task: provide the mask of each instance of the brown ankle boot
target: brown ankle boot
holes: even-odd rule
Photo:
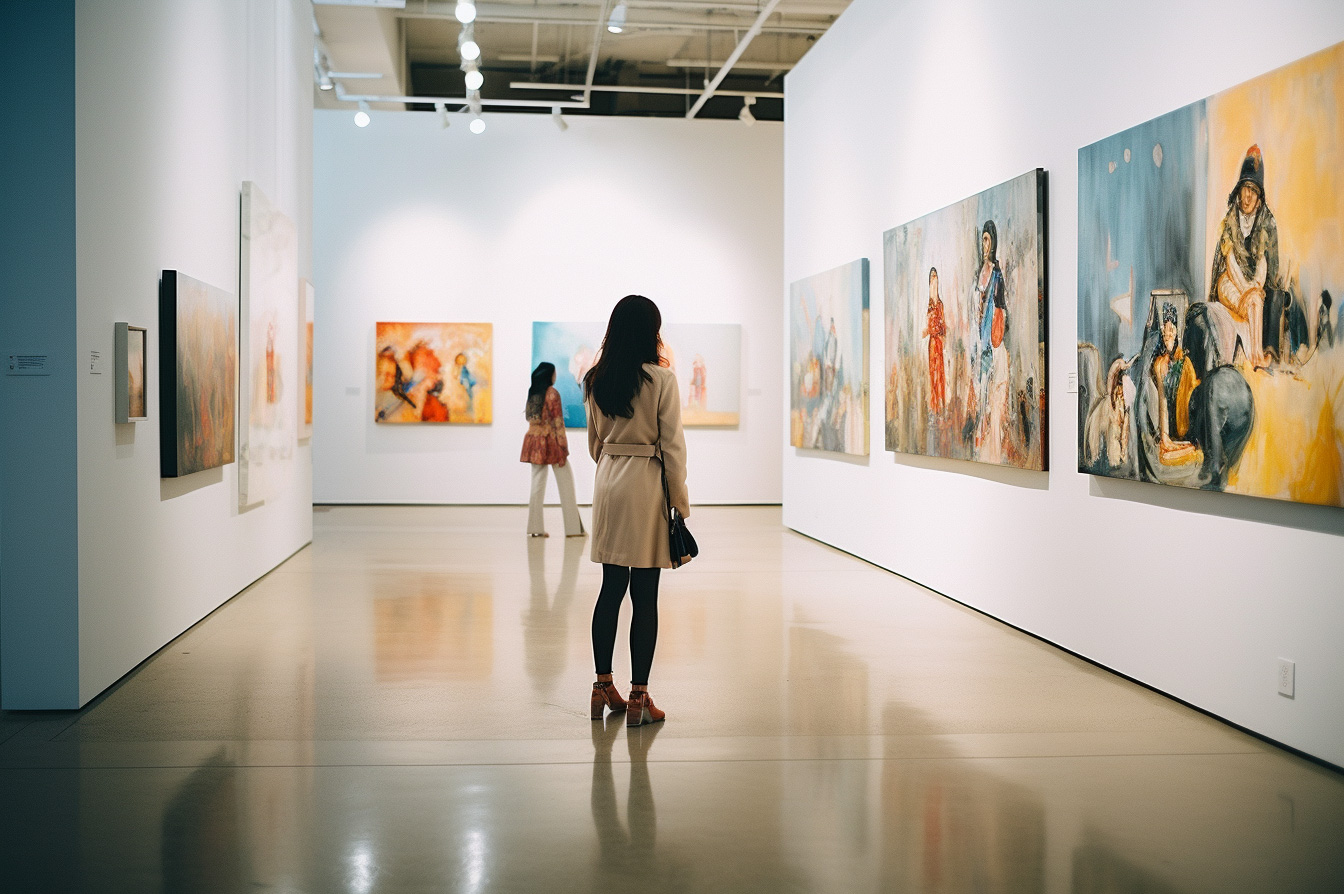
[[[619,694],[609,675],[602,675],[608,678],[604,680],[600,678],[594,683],[590,705],[590,717],[593,721],[602,719],[604,706],[615,712],[627,711],[627,703]]]
[[[657,708],[647,690],[632,690],[628,705],[626,723],[627,727],[636,727],[665,720],[666,713]]]

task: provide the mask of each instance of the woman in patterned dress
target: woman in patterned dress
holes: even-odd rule
[[[543,507],[548,467],[554,472],[561,501],[566,537],[577,537],[585,534],[576,504],[572,471],[567,461],[568,449],[561,398],[554,386],[556,374],[555,365],[543,361],[533,372],[525,412],[529,426],[522,445],[521,462],[532,464],[532,483],[529,507],[528,534],[533,537],[547,537],[543,521]]]

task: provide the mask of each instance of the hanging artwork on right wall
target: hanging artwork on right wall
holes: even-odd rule
[[[968,460],[1042,471],[1047,468],[1046,388],[1045,171],[1035,170],[884,233],[886,367],[886,450]]]
[[[793,283],[790,288],[790,339],[791,381],[790,444],[799,447],[864,456],[869,455],[868,392],[869,296],[869,263],[864,258]]]
[[[1080,472],[1323,505],[1344,506],[1344,347],[1339,346],[1339,298],[1344,287],[1344,49],[1342,43],[1079,150],[1078,361],[1078,464]]]

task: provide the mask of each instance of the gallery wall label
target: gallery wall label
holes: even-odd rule
[[[27,354],[7,354],[6,374],[12,376],[48,376],[52,374],[49,354],[31,353]]]

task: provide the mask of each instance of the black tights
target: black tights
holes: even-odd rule
[[[603,563],[603,581],[592,618],[592,638],[595,666],[597,674],[611,674],[619,611],[628,585],[633,609],[630,631],[630,645],[632,668],[631,684],[647,685],[657,639],[658,623],[657,600],[660,568],[631,568]]]

